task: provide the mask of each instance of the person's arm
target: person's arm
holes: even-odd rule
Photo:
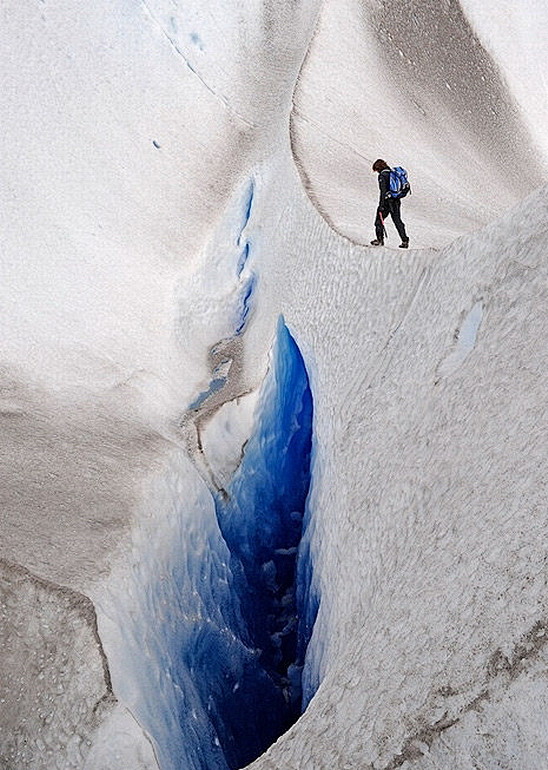
[[[379,205],[382,205],[389,196],[390,182],[390,173],[387,168],[380,173],[378,178],[380,193]]]

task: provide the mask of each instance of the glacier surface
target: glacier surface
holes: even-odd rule
[[[547,13],[543,0],[432,2],[248,0],[174,0],[6,3],[1,6],[4,150],[0,184],[2,240],[0,298],[4,322],[0,351],[1,480],[0,597],[0,767],[12,770],[152,770],[235,767],[253,760],[295,717],[301,694],[305,712],[251,767],[261,769],[458,770],[544,767],[548,746],[548,599],[546,591],[547,267],[546,47],[539,44]],[[379,156],[409,169],[414,192],[402,204],[412,249],[368,249],[378,192],[370,163]],[[298,476],[298,504],[284,497],[282,479],[266,495],[259,483],[277,464],[266,436],[276,416],[300,438],[281,463],[280,479]],[[301,361],[289,379],[300,393],[285,410],[274,372]],[[254,526],[245,532],[234,524],[245,508]],[[272,717],[271,702],[293,711]],[[285,443],[277,428],[271,435],[278,451]],[[280,515],[273,531],[262,516]],[[261,737],[249,722],[267,723]],[[296,587],[282,576],[297,571]],[[255,698],[258,686],[273,700]]]

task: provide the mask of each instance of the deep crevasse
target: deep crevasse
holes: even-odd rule
[[[241,463],[223,494],[217,495],[213,505],[203,486],[193,496],[184,481],[170,488],[161,532],[152,529],[147,535],[145,551],[134,564],[129,598],[121,591],[109,614],[124,660],[114,672],[115,690],[152,738],[161,770],[240,768],[258,756],[290,726],[301,714],[301,675],[307,643],[315,617],[315,604],[310,592],[311,562],[306,547],[298,557],[303,528],[309,515],[306,505],[311,475],[313,403],[305,365],[296,342],[280,318],[268,372],[260,392],[252,434],[245,447]]]
[[[311,470],[313,402],[305,366],[298,346],[281,318],[269,373],[263,388],[254,432],[247,444],[242,461],[225,493],[217,496],[216,507],[219,524],[232,555],[233,571],[236,577],[245,625],[254,646],[261,650],[259,661],[276,688],[280,702],[273,731],[279,735],[296,720],[301,710],[301,672],[314,613],[308,586],[299,587],[298,577],[308,582],[310,567],[308,550],[303,549],[300,555],[301,567],[297,570],[299,547],[301,542]],[[298,615],[303,619],[299,628]]]

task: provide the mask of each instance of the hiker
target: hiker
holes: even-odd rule
[[[401,199],[409,190],[409,184],[403,193],[404,194],[391,191],[391,174],[392,170],[385,161],[381,159],[377,159],[372,166],[373,171],[378,173],[378,180],[380,192],[380,197],[374,225],[375,225],[376,237],[370,244],[374,246],[379,246],[384,244],[385,231],[384,222],[385,218],[390,215],[401,239],[400,248],[408,248],[409,243],[409,239],[406,233],[405,226],[401,219],[400,213],[401,205]]]

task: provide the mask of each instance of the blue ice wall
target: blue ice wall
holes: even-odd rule
[[[238,587],[243,617],[252,642],[260,651],[260,662],[269,676],[283,694],[287,707],[279,717],[290,725],[300,713],[301,699],[299,672],[306,646],[308,633],[313,622],[310,617],[299,629],[297,599],[297,575],[307,581],[310,567],[297,568],[311,471],[313,404],[306,367],[299,349],[284,322],[280,319],[269,373],[262,392],[254,433],[246,445],[244,457],[225,495],[218,497],[216,503],[219,525],[232,556],[232,567]],[[308,590],[299,591],[303,609],[310,606]]]
[[[303,529],[297,564],[296,598],[299,617],[296,662],[289,670],[290,675],[296,679],[295,687],[299,688],[301,695],[300,710],[303,712],[318,689],[320,682],[318,668],[314,660],[309,660],[305,668],[305,661],[307,650],[313,631],[320,604],[320,593],[316,584],[312,551],[313,528],[312,511],[308,499],[303,522]]]
[[[270,371],[260,399],[261,405],[253,435],[246,446],[243,459],[227,491],[229,495],[217,498],[217,514],[221,530],[232,556],[235,573],[243,572],[246,584],[241,587],[243,611],[254,642],[263,650],[264,657],[270,656],[269,667],[283,670],[283,661],[289,656],[294,662],[296,646],[296,596],[295,592],[297,552],[301,538],[304,513],[310,481],[313,405],[306,369],[299,349],[282,319],[279,323]],[[291,652],[285,650],[289,645]]]
[[[221,532],[231,554],[231,566],[247,638],[256,651],[258,669],[261,673],[249,694],[255,704],[259,704],[271,715],[266,724],[260,708],[255,714],[246,714],[244,734],[240,736],[235,767],[250,761],[265,749],[297,719],[301,712],[300,673],[305,650],[308,624],[303,624],[299,638],[299,612],[297,596],[297,576],[308,579],[309,567],[298,571],[297,565],[311,475],[313,403],[306,367],[298,347],[284,322],[280,318],[269,372],[261,393],[254,431],[246,446],[242,461],[225,493],[216,497],[216,512]],[[301,593],[301,598],[309,598],[306,590]],[[235,707],[228,701],[228,711]],[[264,676],[270,685],[265,687]]]
[[[162,770],[232,770],[243,767],[265,751],[301,714],[301,674],[307,642],[314,622],[315,603],[310,598],[311,561],[308,546],[303,547],[303,531],[310,516],[307,503],[311,474],[313,403],[306,368],[298,346],[281,318],[268,371],[259,398],[253,433],[245,446],[242,461],[225,491],[211,500],[204,491],[193,507],[188,499],[173,500],[171,542],[156,547],[151,533],[151,560],[144,583],[142,573],[135,576],[141,611],[128,613],[124,605],[119,606],[118,621],[125,624],[128,653],[135,662],[125,698],[153,741]]]

